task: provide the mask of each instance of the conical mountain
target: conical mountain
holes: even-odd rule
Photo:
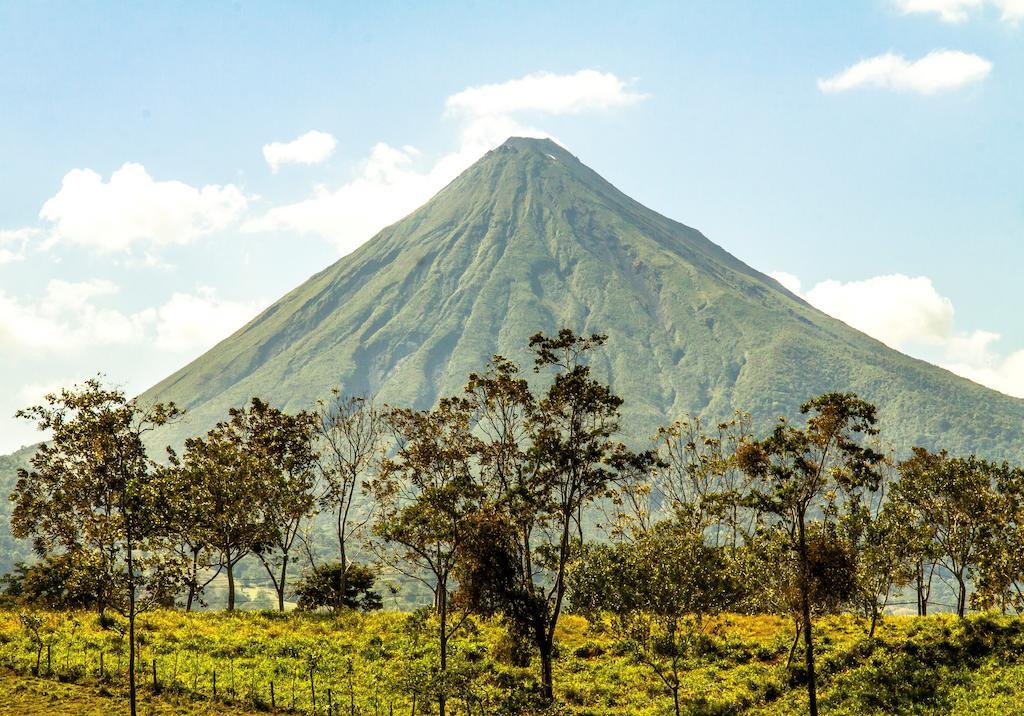
[[[738,408],[752,412],[762,429],[781,414],[794,415],[801,401],[828,390],[852,390],[879,404],[886,434],[900,449],[919,444],[1019,459],[1024,403],[899,353],[819,311],[712,243],[697,231],[662,216],[627,197],[560,146],[548,140],[514,138],[490,152],[420,208],[291,292],[239,331],[144,394],[146,399],[174,400],[190,409],[190,419],[167,436],[172,443],[208,428],[234,406],[258,394],[288,409],[306,408],[336,385],[349,394],[373,393],[385,402],[429,408],[439,396],[459,391],[468,374],[497,352],[528,365],[527,338],[538,331],[553,332],[562,327],[609,334],[608,345],[594,366],[626,400],[624,411],[631,437],[639,440],[664,422],[688,412],[719,420]]]

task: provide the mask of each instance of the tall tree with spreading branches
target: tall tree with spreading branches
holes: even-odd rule
[[[504,603],[503,612],[516,622],[516,628],[532,641],[540,656],[542,689],[546,699],[553,699],[553,661],[556,628],[565,606],[568,564],[582,544],[588,508],[607,493],[618,466],[632,462],[631,454],[611,439],[618,429],[621,399],[606,385],[594,379],[587,360],[590,353],[604,344],[607,336],[597,334],[584,338],[565,328],[556,336],[537,334],[529,340],[535,354],[534,369],[539,374],[553,374],[547,388],[537,397],[514,364],[497,355],[486,373],[472,375],[465,391],[473,410],[476,434],[480,437],[480,483],[490,504],[506,516],[515,538],[496,540],[492,545],[514,551],[500,562],[518,567],[515,579],[497,578],[476,590],[478,598]]]
[[[379,553],[386,562],[427,585],[433,592],[437,619],[438,667],[436,690],[440,715],[444,716],[449,693],[448,674],[449,643],[468,617],[468,608],[453,614],[451,598],[454,572],[472,532],[470,525],[480,508],[483,495],[474,476],[476,441],[471,433],[469,413],[465,401],[450,398],[442,400],[437,408],[431,411],[395,409],[387,416],[397,444],[396,454],[385,461],[374,485],[377,514],[373,530],[381,543]]]
[[[314,489],[316,456],[314,446],[315,416],[302,410],[292,416],[254,397],[247,409],[231,409],[230,422],[240,439],[242,448],[255,463],[259,482],[253,487],[258,490],[264,521],[264,537],[254,551],[271,580],[276,593],[279,611],[284,611],[290,560],[304,522],[313,513],[315,505]]]
[[[196,526],[199,533],[194,539],[207,542],[216,551],[216,566],[227,574],[226,608],[232,612],[236,605],[236,569],[241,561],[262,547],[268,540],[262,493],[262,473],[257,461],[245,450],[243,438],[229,422],[220,422],[204,436],[187,439],[180,463],[181,479],[198,487],[196,496],[201,522]]]
[[[316,427],[319,447],[317,460],[320,482],[318,499],[321,507],[331,511],[338,545],[340,585],[337,592],[339,601],[337,606],[342,606],[349,572],[351,543],[359,534],[372,513],[371,509],[358,509],[356,497],[369,495],[369,485],[381,463],[387,430],[386,414],[366,397],[345,397],[335,388],[330,399],[318,403],[316,414]]]
[[[41,556],[62,552],[93,574],[100,574],[106,591],[101,602],[114,608],[127,618],[129,651],[129,698],[131,715],[137,714],[136,663],[136,617],[144,610],[167,601],[182,585],[183,566],[165,550],[176,495],[162,483],[142,439],[148,432],[177,418],[182,412],[172,404],[145,406],[127,398],[121,390],[105,387],[99,379],[90,379],[81,385],[45,396],[45,403],[19,411],[18,416],[35,422],[40,430],[50,432],[51,440],[40,446],[31,461],[32,470],[20,470],[13,498],[15,506],[11,519],[12,532],[19,538],[32,538],[35,549]]]
[[[906,507],[929,532],[934,558],[952,578],[957,596],[956,612],[961,617],[965,616],[969,601],[969,585],[992,541],[1001,537],[1000,502],[997,492],[997,481],[1004,480],[1012,473],[1008,466],[995,464],[975,457],[955,457],[942,453],[932,453],[922,448],[914,448],[913,456],[898,465],[902,478],[894,491],[894,499]]]
[[[740,465],[756,482],[750,491],[750,503],[763,514],[775,517],[776,525],[795,554],[798,568],[798,586],[806,668],[809,711],[812,716],[818,714],[812,624],[813,578],[809,531],[813,508],[825,508],[824,501],[837,491],[862,488],[877,489],[879,479],[878,466],[885,457],[864,443],[866,439],[877,434],[876,407],[849,393],[827,393],[801,405],[801,413],[810,415],[804,428],[795,428],[782,419],[768,438],[741,444],[737,454]]]

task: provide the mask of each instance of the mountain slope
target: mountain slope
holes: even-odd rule
[[[468,372],[479,369],[496,352],[527,363],[526,339],[539,330],[552,332],[565,325],[581,332],[607,332],[610,342],[595,367],[626,398],[625,411],[631,436],[638,439],[686,411],[718,419],[738,408],[751,411],[763,429],[780,414],[793,414],[804,399],[828,390],[852,390],[879,404],[887,437],[904,450],[915,443],[1020,460],[1024,401],[1012,399],[897,352],[818,311],[690,228],[657,214],[627,197],[552,141],[514,138],[486,155],[422,207],[292,291],[242,329],[144,394],[144,400],[173,400],[189,409],[189,420],[162,437],[173,443],[206,429],[233,407],[258,394],[292,410],[306,407],[336,384],[346,393],[374,393],[387,403],[429,407],[440,395],[460,390]]]

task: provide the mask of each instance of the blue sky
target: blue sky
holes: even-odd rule
[[[96,3],[0,2],[0,451],[33,441],[31,427],[8,416],[49,389],[102,371],[132,392],[143,389],[205,350],[276,298],[406,212],[508,133],[549,134],[635,199],[704,233],[756,268],[776,275],[821,308],[901,349],[1013,394],[1024,396],[1024,325],[1019,319],[1019,268],[1024,258],[1024,0],[884,0],[762,3],[717,1],[694,3],[508,3],[499,8],[483,3]]]

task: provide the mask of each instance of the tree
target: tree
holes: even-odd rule
[[[239,437],[229,423],[220,422],[203,437],[188,438],[180,463],[180,480],[194,484],[199,488],[195,498],[201,520],[195,541],[211,544],[216,553],[216,566],[226,572],[228,585],[226,605],[229,612],[235,609],[235,569],[241,560],[263,545],[267,538],[261,491],[261,475],[255,460],[245,450]]]
[[[257,398],[253,398],[248,410],[232,409],[230,422],[240,437],[240,445],[255,463],[259,480],[253,487],[259,491],[264,522],[264,538],[255,546],[254,551],[270,577],[277,595],[279,611],[284,611],[284,605],[290,556],[304,521],[313,511],[315,504],[313,491],[316,455],[313,445],[315,417],[303,411],[291,416]]]
[[[501,541],[511,551],[502,562],[517,565],[517,579],[492,580],[489,590],[478,590],[478,598],[502,602],[505,614],[517,621],[517,629],[530,637],[540,656],[542,689],[548,702],[553,698],[552,664],[555,632],[566,599],[568,562],[583,542],[585,517],[588,507],[607,494],[616,471],[613,461],[620,465],[635,463],[630,453],[610,439],[618,429],[621,398],[592,377],[586,356],[606,341],[606,335],[582,337],[565,328],[555,338],[539,333],[530,339],[536,373],[554,371],[553,379],[541,396],[536,398],[514,364],[497,355],[484,375],[472,374],[465,391],[475,417],[475,429],[481,437],[480,484],[487,496],[486,503],[504,515],[516,538]]]
[[[13,571],[0,577],[0,583],[4,588],[4,596],[10,603],[56,610],[70,610],[97,609],[101,614],[106,608],[103,598],[107,591],[104,574],[86,564],[76,563],[76,555],[69,553],[47,554],[41,561],[31,564],[17,563]]]
[[[16,504],[11,519],[12,532],[19,538],[31,537],[39,555],[63,553],[92,574],[101,574],[105,592],[100,603],[117,609],[128,618],[129,654],[129,695],[132,716],[137,713],[135,624],[138,613],[164,601],[181,586],[181,565],[164,551],[168,531],[170,493],[162,488],[154,463],[147,456],[143,435],[181,415],[173,404],[157,404],[146,407],[127,399],[123,391],[104,387],[98,379],[90,379],[81,385],[46,396],[45,403],[18,412],[19,416],[36,422],[40,430],[51,432],[51,440],[38,448],[31,461],[32,470],[20,470],[13,498]]]
[[[454,570],[469,536],[468,521],[481,508],[482,493],[474,476],[475,440],[471,433],[468,407],[465,400],[446,398],[432,411],[393,409],[387,416],[397,444],[396,455],[384,461],[374,487],[378,515],[373,530],[386,548],[380,551],[385,561],[432,588],[438,624],[438,698],[440,715],[446,714],[449,641],[463,624],[468,610],[451,620],[450,590]]]
[[[896,499],[915,513],[921,524],[928,526],[938,563],[955,579],[957,598],[956,612],[961,618],[965,615],[968,602],[968,583],[989,543],[998,531],[999,501],[995,491],[995,480],[1009,472],[1009,466],[1000,466],[971,456],[964,458],[932,453],[922,448],[914,448],[912,457],[898,465],[902,478],[894,493]]]
[[[698,655],[708,618],[734,604],[738,591],[732,581],[726,549],[707,545],[702,531],[695,531],[684,523],[667,520],[637,534],[634,540],[615,544],[587,544],[580,558],[574,561],[570,573],[572,607],[600,620],[602,613],[610,613],[614,631],[638,661],[651,669],[672,697],[675,715],[681,714],[680,690],[683,683],[682,671],[686,660]]]
[[[183,468],[176,452],[168,449],[168,465],[160,468],[162,482],[167,485],[177,498],[169,503],[173,512],[169,520],[169,536],[170,549],[178,555],[180,562],[184,565],[185,611],[190,612],[196,603],[205,606],[203,596],[205,589],[222,571],[222,566],[216,562],[216,550],[211,541],[212,535],[207,528],[206,501],[204,497],[206,486],[203,480]]]
[[[235,607],[235,568],[244,557],[255,553],[271,579],[277,596],[279,610],[283,611],[290,555],[305,519],[315,506],[312,489],[314,478],[313,417],[304,411],[292,416],[254,397],[247,408],[232,408],[226,421],[219,422],[204,438],[192,438],[186,441],[185,451],[179,464],[180,479],[198,486],[193,498],[203,522],[198,531],[199,541],[213,545],[219,554],[218,566],[227,571],[228,580],[228,610]]]
[[[933,454],[925,450],[915,450],[912,460],[899,463],[896,467],[901,478],[893,484],[889,496],[892,512],[900,518],[906,531],[907,545],[913,564],[913,577],[917,612],[917,616],[927,616],[935,575],[939,565],[940,551],[935,537],[936,526],[918,504],[917,476],[934,468],[947,457],[945,451]],[[925,489],[923,483],[920,489]]]
[[[749,438],[750,415],[737,411],[732,419],[719,423],[713,432],[706,432],[700,417],[690,416],[659,429],[653,437],[651,454],[637,454],[638,463],[617,465],[620,474],[614,499],[615,524],[613,531],[627,536],[638,528],[647,530],[658,521],[668,519],[689,525],[692,530],[705,532],[710,543],[716,546],[727,545],[733,558],[745,541],[752,536],[758,525],[758,513],[743,504],[742,499],[749,478],[737,467],[736,448]]]
[[[377,575],[370,567],[349,562],[347,566],[348,574],[342,579],[340,563],[335,562],[314,567],[310,573],[304,575],[295,586],[295,593],[298,598],[298,608],[304,610],[313,610],[324,607],[334,608],[343,607],[367,612],[381,609],[383,605],[381,596],[373,590]]]
[[[613,474],[606,463],[617,447],[610,438],[619,429],[619,411],[622,401],[609,387],[593,379],[585,358],[590,351],[604,344],[608,337],[598,334],[585,338],[563,328],[555,338],[538,333],[529,340],[535,352],[535,371],[555,369],[554,379],[538,403],[531,449],[538,468],[535,474],[545,500],[540,504],[539,523],[546,531],[546,544],[534,554],[539,558],[529,560],[547,571],[546,580],[550,587],[546,589],[529,576],[528,591],[543,597],[542,628],[536,636],[542,667],[542,683],[546,699],[553,699],[552,659],[555,633],[566,593],[566,571],[572,552],[574,527],[581,545],[583,541],[584,514],[587,507],[606,493]]]
[[[344,397],[335,388],[330,401],[321,401],[318,405],[316,426],[320,447],[317,462],[322,484],[319,500],[321,506],[332,511],[339,553],[340,567],[338,571],[341,583],[337,592],[340,600],[347,592],[346,581],[349,574],[349,544],[352,538],[365,524],[370,514],[354,515],[353,510],[356,494],[366,494],[372,471],[379,465],[387,425],[384,413],[375,406],[372,400],[361,397]]]
[[[760,441],[751,441],[740,446],[737,455],[741,468],[758,481],[750,491],[750,503],[767,516],[773,516],[790,549],[796,554],[801,621],[804,639],[809,711],[812,716],[818,715],[812,625],[812,580],[808,533],[809,514],[812,507],[837,490],[849,491],[860,488],[877,489],[879,478],[877,467],[884,456],[863,444],[863,438],[876,435],[876,408],[853,394],[828,393],[801,405],[801,413],[810,415],[803,429],[793,428],[782,418],[770,436]]]
[[[912,516],[902,501],[889,499],[891,489],[895,482],[896,462],[890,454],[880,464],[880,480],[877,490],[853,489],[840,517],[842,533],[853,552],[856,562],[858,601],[869,622],[868,637],[873,638],[878,623],[887,606],[893,590],[911,583],[918,574],[917,566],[920,559],[922,542],[920,533],[916,530]]]
[[[1004,613],[1011,608],[1020,616],[1024,611],[1024,470],[1004,464],[994,467],[995,513],[995,526],[997,539],[987,539],[980,556],[979,571],[974,598],[975,606],[985,609],[999,608]]]

